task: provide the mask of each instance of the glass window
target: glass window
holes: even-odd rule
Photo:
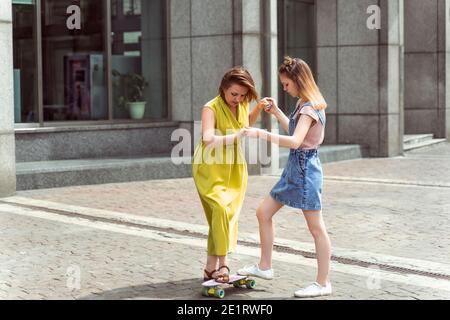
[[[104,30],[104,1],[92,0],[80,0],[76,2],[69,0],[42,0],[41,5],[42,35],[43,95],[43,109],[44,121],[58,121],[103,120],[108,119],[107,94],[105,71],[106,60]],[[71,5],[73,10],[68,10]]]
[[[160,119],[167,118],[167,102],[166,39],[164,26],[165,20],[165,0],[144,1],[138,0],[112,0],[111,6],[112,52],[111,67],[113,75],[112,79],[113,85],[113,119]]]
[[[167,46],[165,25],[166,1],[162,0],[143,1],[139,0],[12,0],[13,5],[14,89],[15,96],[14,103],[16,123],[31,122],[104,121],[130,119],[168,119],[167,99]],[[145,109],[140,116],[133,108],[141,102],[145,102]],[[106,38],[106,31],[111,26],[111,36]],[[110,9],[111,17],[105,15]],[[43,71],[38,76],[38,69]]]
[[[37,81],[36,64],[37,60],[35,36],[35,20],[36,8],[34,0],[13,0],[12,5],[13,29],[13,62],[14,68],[13,72],[14,82],[14,107],[15,123],[21,123],[38,122],[38,116],[37,89],[36,85]]]

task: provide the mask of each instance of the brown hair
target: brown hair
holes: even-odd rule
[[[249,72],[245,69],[241,67],[234,67],[225,73],[222,79],[219,89],[220,96],[225,100],[225,95],[224,91],[231,87],[234,84],[240,85],[248,88],[248,92],[244,100],[249,103],[253,101],[258,99],[258,95],[256,90],[254,81]]]
[[[283,63],[279,69],[279,74],[284,75],[288,78],[292,80],[296,85],[298,90],[299,97],[305,102],[309,101],[313,105],[315,109],[322,110],[327,108],[327,104],[316,83],[310,68],[302,59],[297,58],[293,58],[286,56]]]

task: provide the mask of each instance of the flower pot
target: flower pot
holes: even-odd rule
[[[144,115],[146,102],[145,101],[143,102],[129,102],[127,105],[129,109],[131,119],[142,119]]]

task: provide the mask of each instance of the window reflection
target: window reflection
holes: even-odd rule
[[[144,1],[138,0],[113,0],[111,21],[112,33],[112,58],[113,82],[113,110],[115,119],[159,119],[167,117],[166,80],[166,55],[165,48],[166,44],[165,33],[163,26],[164,22],[165,1],[161,0]],[[133,111],[134,107],[141,110]]]
[[[36,68],[35,25],[35,12],[36,8],[33,0],[23,0],[19,1],[15,0],[12,5],[13,29],[13,62],[14,68],[13,72],[14,84],[14,117],[16,123],[38,122],[38,114],[37,110],[38,106],[36,96],[36,81],[37,77]]]
[[[43,0],[41,9],[42,25],[43,95],[44,121],[58,121],[103,120],[108,118],[107,111],[107,100],[105,74],[105,59],[103,16],[104,12],[103,1],[93,0],[81,0],[77,3],[70,0]],[[65,23],[70,16],[67,12],[67,8],[73,4],[77,4],[80,9],[81,30],[70,30]]]
[[[12,0],[13,5],[14,89],[15,96],[14,103],[16,122],[40,122],[39,115],[43,114],[43,122],[88,121],[119,119],[166,119],[168,115],[167,108],[167,97],[166,32],[165,28],[166,0],[160,0],[39,0]],[[145,102],[146,106],[142,116],[131,115],[129,102]],[[73,22],[74,12],[67,9],[74,6],[78,8],[80,28],[70,28],[69,20]],[[105,30],[111,24],[111,35],[107,39]],[[111,95],[112,106],[108,106],[108,91]],[[107,7],[111,8],[111,16],[106,16]],[[39,41],[43,51],[38,51],[37,41]],[[38,75],[38,68],[41,64],[43,73]],[[112,50],[105,50],[110,43]],[[108,76],[112,85],[108,88]],[[36,15],[41,15],[39,24]],[[111,74],[107,75],[107,70],[112,70]]]

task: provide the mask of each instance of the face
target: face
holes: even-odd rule
[[[247,94],[249,90],[245,87],[237,84],[232,84],[229,88],[224,90],[225,100],[227,104],[231,107],[237,107],[240,103],[244,101]]]
[[[297,87],[295,83],[289,78],[283,74],[282,73],[279,77],[284,91],[293,97],[297,97],[299,96]]]

